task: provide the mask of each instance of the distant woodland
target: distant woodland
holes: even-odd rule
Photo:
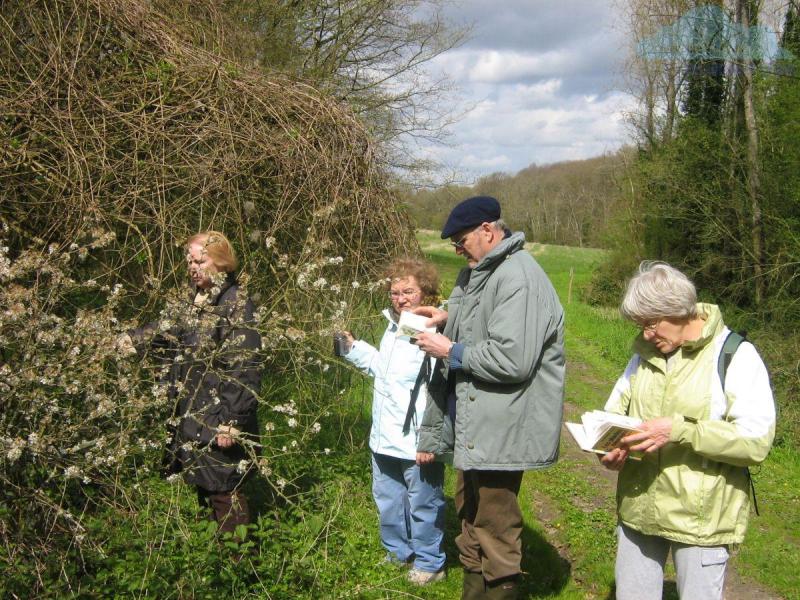
[[[764,319],[800,322],[800,169],[800,25],[797,2],[734,0],[699,2],[684,0],[625,0],[630,48],[625,69],[628,90],[639,100],[639,111],[628,116],[635,132],[631,147],[609,156],[548,166],[531,166],[514,175],[497,174],[484,177],[470,187],[451,187],[405,194],[410,213],[420,227],[439,228],[449,208],[469,194],[493,194],[502,200],[508,222],[537,242],[607,247],[612,258],[596,279],[595,300],[609,302],[619,297],[623,281],[641,258],[667,259],[690,273],[701,287]]]
[[[543,166],[532,165],[515,174],[497,173],[481,178],[472,186],[450,185],[435,189],[407,193],[404,197],[409,213],[419,228],[440,229],[453,206],[465,198],[474,195],[493,195],[502,201],[503,217],[512,229],[524,231],[529,241],[577,246],[606,247],[610,243],[606,236],[619,209],[621,183],[618,179],[626,174],[626,160],[634,160],[632,151],[624,150],[617,153],[580,161],[572,161]]]

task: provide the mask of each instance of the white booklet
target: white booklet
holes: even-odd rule
[[[408,311],[403,311],[400,316],[396,337],[410,341],[410,338],[414,337],[420,333],[425,332],[436,332],[435,327],[426,327],[425,324],[429,318],[422,315],[418,315]]]
[[[635,432],[640,432],[641,420],[633,417],[597,410],[584,413],[581,417],[582,424],[566,422],[564,425],[583,451],[603,454],[619,446],[621,439]]]

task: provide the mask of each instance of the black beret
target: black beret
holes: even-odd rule
[[[485,222],[493,222],[499,219],[501,214],[500,204],[495,198],[488,196],[477,196],[466,199],[453,208],[441,232],[441,238],[446,239],[463,230],[477,226]]]

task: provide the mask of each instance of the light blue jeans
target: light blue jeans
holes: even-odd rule
[[[444,465],[439,462],[420,466],[413,461],[377,454],[372,452],[373,483],[372,490],[379,514],[381,542],[388,552],[402,562],[414,561],[414,568],[429,572],[437,572],[445,566],[445,555],[442,545],[445,521],[445,501],[443,491]]]

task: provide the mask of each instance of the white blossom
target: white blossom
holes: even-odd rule
[[[74,465],[71,465],[64,470],[64,476],[69,479],[72,478],[83,478],[83,473],[80,468]]]
[[[25,441],[20,438],[13,439],[10,444],[10,447],[6,454],[6,458],[12,463],[16,462],[20,457],[25,446]]]

